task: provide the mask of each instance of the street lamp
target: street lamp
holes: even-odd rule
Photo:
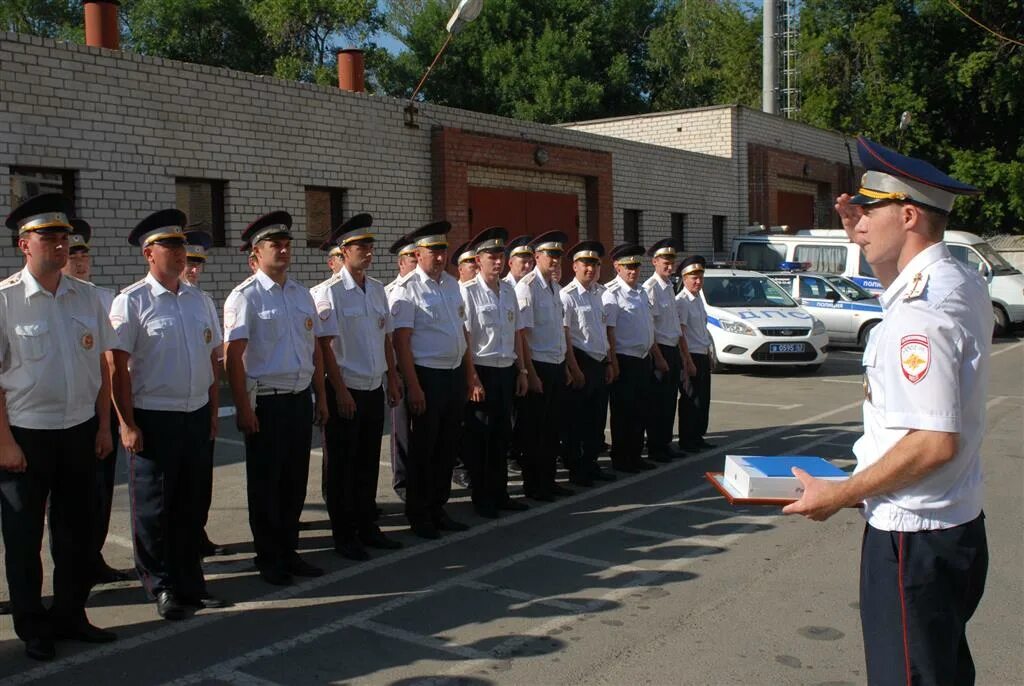
[[[446,28],[448,35],[444,43],[437,53],[410,97],[409,102],[405,109],[405,125],[412,128],[418,128],[416,117],[418,111],[415,105],[415,99],[431,72],[450,43],[453,37],[464,29],[466,25],[476,19],[482,11],[483,5],[483,0],[461,0],[447,23]]]

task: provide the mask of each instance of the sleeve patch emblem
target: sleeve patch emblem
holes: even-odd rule
[[[915,384],[922,380],[928,372],[930,365],[930,344],[927,336],[919,334],[913,334],[902,337],[900,347],[900,360],[902,373],[910,383]]]

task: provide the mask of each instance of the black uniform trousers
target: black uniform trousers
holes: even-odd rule
[[[647,430],[647,442],[649,457],[667,456],[672,439],[677,403],[677,397],[682,365],[681,354],[678,346],[657,344],[668,366],[668,371],[662,374],[653,369],[651,380],[651,392],[652,402]]]
[[[73,427],[57,430],[40,430],[11,426],[12,436],[26,457],[27,469],[21,473],[0,470],[0,524],[4,538],[6,572],[15,631],[20,639],[52,638],[54,626],[78,624],[85,620],[85,606],[92,583],[94,568],[93,524],[95,520],[95,441],[98,424],[94,418]],[[51,547],[53,562],[53,603],[48,613],[41,601],[43,572],[40,554],[48,498]]]
[[[398,495],[404,495],[406,484],[406,465],[408,453],[409,429],[409,419],[406,405],[404,400],[391,409],[391,426],[390,455],[392,471],[392,487]]]
[[[327,400],[330,410],[330,418],[324,428],[324,472],[322,476],[326,503],[335,543],[353,539],[360,533],[376,532],[376,497],[385,410],[384,390],[382,386],[370,391],[348,389],[357,407],[352,419],[345,419],[338,413],[335,389],[327,382]]]
[[[520,462],[523,478],[523,490],[526,495],[549,495],[554,485],[557,471],[556,461],[560,451],[560,429],[563,419],[566,383],[564,362],[555,364],[533,360],[534,368],[543,385],[543,393],[529,392],[522,406],[522,411],[518,418],[522,425],[523,453]]]
[[[652,362],[650,356],[640,358],[617,353],[619,376],[610,387],[610,410],[611,446],[610,453],[613,466],[630,466],[640,461],[648,415],[647,404],[650,399],[650,382],[652,378]]]
[[[598,456],[603,447],[608,405],[608,386],[605,382],[606,363],[595,359],[579,348],[573,348],[577,363],[585,378],[584,386],[579,389],[569,388],[566,392],[566,404],[567,410],[565,448],[566,466],[572,476],[589,477],[596,473]]]
[[[192,412],[181,412],[135,409],[134,416],[143,438],[143,451],[130,456],[130,492],[133,526],[133,544],[136,569],[147,593],[154,599],[160,591],[169,590],[184,598],[200,598],[206,593],[202,567],[202,494],[207,472],[211,469],[209,452],[210,418],[209,405]]]
[[[297,393],[284,392],[257,396],[255,411],[259,425],[259,432],[245,436],[247,488],[250,527],[253,535],[257,567],[261,570],[272,569],[284,572],[289,561],[295,557],[299,538],[299,521],[306,497],[312,436],[313,402],[309,388]]]
[[[470,475],[472,500],[477,507],[493,510],[509,498],[507,491],[507,457],[512,431],[512,409],[518,370],[514,364],[504,368],[490,367],[478,364],[475,369],[485,392],[485,400],[481,403],[471,402],[467,404],[462,456]]]
[[[696,369],[696,375],[689,378],[689,384],[679,383],[678,421],[679,441],[681,447],[698,447],[703,441],[708,428],[711,397],[711,374],[710,359],[708,354],[690,353]]]
[[[111,408],[111,434],[113,451],[102,460],[96,462],[94,483],[97,493],[93,534],[95,560],[94,567],[97,574],[107,566],[102,552],[108,532],[112,508],[112,501],[116,478],[116,469],[120,443],[119,430],[119,420],[115,410]]]
[[[435,369],[416,365],[415,371],[426,401],[425,411],[416,417],[409,412],[409,439],[406,466],[406,490],[405,513],[410,524],[436,524],[444,514],[444,506],[450,497],[452,474],[461,439],[463,414],[466,401],[466,382],[464,369],[462,364],[455,369]]]
[[[988,564],[988,554],[984,518],[982,514],[972,521],[950,529],[915,532],[888,532],[866,525],[862,545],[860,589],[860,608],[865,649],[868,683],[872,686],[923,684],[931,685],[968,686],[975,682],[975,668],[965,633],[966,625],[980,602],[984,590]]]
[[[209,440],[206,449],[209,456],[209,471],[203,475],[203,482],[201,486],[200,502],[199,505],[201,512],[201,523],[200,540],[201,544],[205,545],[209,538],[205,530],[208,522],[210,509],[212,505],[213,483],[213,460],[215,452],[215,440]]]

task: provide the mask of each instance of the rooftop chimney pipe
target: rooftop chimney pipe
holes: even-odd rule
[[[85,25],[86,44],[90,46],[118,50],[120,35],[118,17],[118,8],[120,3],[116,0],[83,0]]]
[[[777,98],[778,94],[778,82],[776,32],[777,10],[777,0],[763,0],[763,37],[762,108],[763,112],[771,114],[778,114]]]
[[[362,50],[354,48],[338,50],[337,57],[338,77],[340,89],[352,92],[365,92],[365,78],[364,55]]]

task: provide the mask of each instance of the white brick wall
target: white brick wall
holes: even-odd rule
[[[218,300],[249,273],[244,257],[237,251],[241,231],[256,215],[282,208],[293,214],[297,234],[304,234],[306,185],[347,188],[346,213],[372,212],[382,245],[433,218],[431,184],[431,126],[443,126],[544,143],[606,151],[612,154],[616,241],[622,238],[622,209],[643,210],[642,241],[649,242],[669,234],[671,211],[688,213],[688,247],[707,252],[711,241],[711,214],[726,215],[730,231],[738,229],[746,201],[737,188],[731,159],[426,104],[420,106],[421,129],[403,126],[404,101],[161,59],[0,32],[0,189],[9,189],[9,167],[30,166],[75,170],[78,213],[94,225],[94,280],[102,286],[124,287],[145,274],[142,257],[125,242],[130,228],[151,211],[175,205],[175,177],[207,178],[226,182],[225,211],[229,247],[213,248],[204,284]],[[311,286],[326,276],[322,253],[297,241],[292,276]],[[0,250],[0,275],[21,268],[22,256],[5,239]],[[390,255],[380,255],[373,274],[389,281],[393,273]],[[9,212],[10,194],[0,191],[0,216]],[[540,179],[519,177],[528,189]]]

